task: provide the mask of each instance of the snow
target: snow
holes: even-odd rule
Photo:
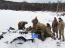
[[[56,19],[60,18],[59,17],[58,15],[58,17],[57,17],[57,16],[57,13],[56,12],[44,11],[33,11],[35,12],[31,11],[19,11],[5,10],[0,10],[0,34],[3,32],[7,32],[7,29],[11,26],[17,30],[18,30],[18,22],[21,21],[28,21],[28,25],[27,23],[26,27],[32,26],[32,21],[31,23],[32,19],[34,19],[37,15],[37,17],[39,21],[40,22],[45,24],[46,26],[46,23],[50,23],[52,25],[53,18],[55,17],[56,17],[58,18]],[[42,41],[39,39],[34,39],[34,40],[33,44],[31,41],[24,42],[23,44],[17,44],[17,42],[21,42],[23,40],[20,40],[16,41],[11,44],[8,42],[8,44],[3,41],[7,39],[4,39],[4,38],[0,40],[0,48],[44,48],[42,47],[47,48],[65,48],[64,44],[65,46],[65,41],[63,42],[57,39],[58,40],[55,40],[50,37],[48,38],[44,41]],[[65,16],[60,16],[62,18],[65,23]],[[59,13],[58,14],[59,14],[63,13],[61,12]],[[56,43],[59,42],[59,44]],[[59,45],[61,46],[56,46]],[[8,36],[7,37],[8,39]],[[9,37],[9,39],[10,39],[10,38]]]

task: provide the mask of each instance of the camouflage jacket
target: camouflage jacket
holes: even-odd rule
[[[38,19],[33,19],[32,21],[33,23],[34,21],[33,26],[36,26],[37,22],[38,24]]]
[[[64,23],[65,22],[61,21],[59,22],[58,23],[58,29],[60,30],[64,30]]]
[[[25,25],[25,21],[20,21],[18,25],[21,27],[24,27]]]
[[[41,23],[37,23],[36,28],[37,31],[40,27],[41,31],[41,33],[44,34],[44,32],[48,32],[46,33],[51,34],[50,30],[48,29],[46,25]]]
[[[51,32],[51,27],[52,26],[48,26],[47,28],[50,29]]]
[[[53,27],[58,27],[58,21],[53,21],[52,26]]]

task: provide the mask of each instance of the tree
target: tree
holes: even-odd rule
[[[4,0],[0,0],[1,1],[6,1]]]

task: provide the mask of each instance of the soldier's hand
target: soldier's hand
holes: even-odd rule
[[[54,39],[55,40],[57,39],[55,37],[52,33],[51,35]]]

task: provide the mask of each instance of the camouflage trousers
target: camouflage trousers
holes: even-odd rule
[[[64,32],[61,30],[59,30],[59,37],[61,40],[61,34],[64,41]]]
[[[41,40],[41,31],[37,30],[33,33],[36,33]]]
[[[42,39],[44,35],[44,39],[47,37],[51,37],[51,35],[46,32],[44,33],[41,32],[41,30],[39,30],[35,32],[38,36],[41,40]]]
[[[58,39],[58,32],[57,27],[53,27],[53,32],[54,36],[56,32],[56,36]]]

